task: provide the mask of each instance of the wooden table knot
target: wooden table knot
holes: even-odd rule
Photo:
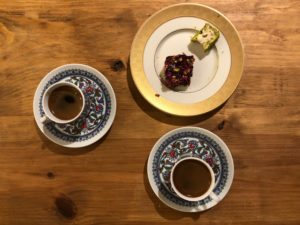
[[[55,178],[55,174],[53,172],[49,171],[47,174],[47,177],[50,179],[54,179]]]
[[[218,130],[220,130],[224,129],[225,125],[225,120],[221,121],[218,125]]]
[[[120,71],[125,69],[125,66],[123,62],[121,61],[123,60],[114,60],[111,66],[112,70],[116,71]]]
[[[75,204],[72,199],[67,196],[63,194],[59,195],[61,196],[56,197],[55,202],[56,207],[58,212],[64,217],[67,219],[74,219],[77,214],[77,208]]]

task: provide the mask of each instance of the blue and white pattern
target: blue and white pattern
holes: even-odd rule
[[[182,158],[189,156],[197,157],[201,158],[209,163],[215,173],[216,183],[215,187],[213,191],[216,195],[220,194],[225,186],[227,181],[229,171],[226,156],[218,143],[210,137],[199,132],[180,132],[175,134],[174,134],[163,141],[155,152],[152,164],[152,174],[156,185],[160,193],[169,200],[178,205],[188,207],[197,207],[208,203],[213,200],[209,197],[208,197],[200,201],[192,202],[184,200],[177,196],[171,188],[169,178],[170,180],[170,172],[175,163]]]
[[[65,125],[59,125],[53,122],[51,122],[45,125],[45,128],[49,130],[54,136],[62,140],[69,142],[81,142],[92,138],[96,135],[103,129],[107,122],[110,116],[112,104],[111,103],[111,98],[108,91],[106,87],[101,80],[97,76],[90,72],[80,69],[67,69],[57,74],[51,78],[43,88],[42,92],[39,99],[39,113],[41,117],[45,114],[42,108],[42,97],[46,89],[51,85],[57,82],[64,80],[68,82],[71,82],[78,86],[87,97],[88,97],[89,111],[88,115],[84,117],[81,117],[72,123]]]

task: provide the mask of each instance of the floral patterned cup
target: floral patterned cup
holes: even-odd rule
[[[185,157],[176,162],[171,171],[170,180],[171,182],[171,186],[175,193],[181,198],[188,201],[199,201],[204,199],[209,196],[210,197],[214,200],[217,201],[219,201],[219,197],[215,194],[214,195],[213,190],[215,186],[215,176],[213,171],[210,165],[202,159],[190,156],[191,157]],[[186,161],[187,160],[195,160],[201,163],[209,170],[211,179],[211,183],[208,189],[205,193],[200,196],[194,197],[189,197],[185,195],[184,195],[178,191],[174,183],[174,171],[177,166],[184,161]]]
[[[39,120],[43,123],[54,122],[60,124],[67,124],[73,122],[82,116],[86,116],[88,112],[87,113],[88,105],[88,99],[82,91],[78,86],[72,83],[65,81],[60,81],[60,82],[52,84],[51,86],[47,88],[43,95],[42,101],[42,105],[44,113],[44,116]],[[80,111],[74,118],[67,120],[60,119],[58,118],[50,112],[48,101],[51,94],[54,90],[62,86],[69,86],[74,88],[78,90],[79,93],[81,94],[83,103]]]

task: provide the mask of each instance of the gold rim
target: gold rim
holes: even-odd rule
[[[206,113],[216,108],[225,102],[232,94],[240,81],[243,70],[244,60],[244,52],[240,37],[239,36],[237,31],[233,25],[226,17],[216,10],[205,5],[184,3],[170,6],[159,11],[146,20],[137,33],[132,44],[130,56],[130,64],[132,76],[135,84],[139,91],[146,100],[155,107],[169,114],[181,116],[193,116]],[[144,49],[148,40],[152,34],[159,26],[168,21],[179,17],[194,17],[203,19],[218,27],[225,37],[230,49],[231,55],[231,67],[227,79],[223,85],[215,94],[204,100],[191,104],[182,104],[173,102],[161,96],[157,97],[155,91],[148,81],[143,68],[143,61]]]

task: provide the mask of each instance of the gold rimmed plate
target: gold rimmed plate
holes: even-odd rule
[[[227,100],[235,90],[240,80],[243,71],[244,55],[242,44],[237,31],[232,24],[226,17],[216,10],[204,5],[187,3],[174,5],[163,9],[154,14],[141,26],[134,39],[131,50],[130,59],[130,63],[131,71],[134,82],[138,89],[145,99],[155,107],[167,113],[180,116],[189,116],[200,115],[215,109]],[[191,84],[187,87],[172,90],[164,86],[161,82],[159,76],[163,69],[165,60],[167,56],[172,55],[182,54],[193,55],[195,59]],[[190,42],[191,38],[197,31],[203,27],[205,23],[209,23],[218,28],[220,32],[220,36],[214,47],[205,55],[197,44]]]

